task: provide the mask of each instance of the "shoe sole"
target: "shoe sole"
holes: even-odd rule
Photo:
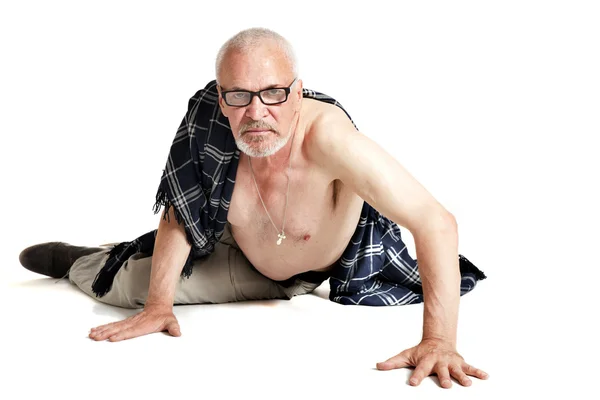
[[[99,247],[112,247],[117,245],[121,243],[122,242],[113,242],[115,243],[111,243],[103,244],[99,245]]]

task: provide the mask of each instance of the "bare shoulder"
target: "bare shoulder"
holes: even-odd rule
[[[357,130],[345,111],[334,105],[325,104],[306,114],[313,115],[312,124],[308,125],[304,142],[307,155],[315,165],[322,169],[332,180],[337,179],[380,212],[398,224],[416,232],[438,221],[437,215],[449,215],[441,204],[415,179],[393,155],[364,133]]]
[[[312,99],[305,99],[304,101],[306,106],[310,108],[309,113],[311,121],[311,125],[315,132],[319,133],[321,130],[334,127],[337,128],[347,129],[350,127],[355,128],[349,117],[343,109],[336,105],[321,101]]]
[[[325,160],[332,152],[343,151],[344,145],[353,140],[353,136],[357,136],[361,135],[354,126],[348,115],[339,107],[333,104],[310,99],[305,103],[309,108],[308,112],[309,118],[306,129],[305,140],[307,155],[309,159],[319,165],[323,165]]]

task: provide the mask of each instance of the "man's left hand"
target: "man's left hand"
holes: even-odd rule
[[[382,370],[388,370],[407,367],[416,367],[409,381],[410,385],[415,386],[419,385],[424,378],[432,374],[437,374],[440,384],[444,388],[452,387],[451,376],[464,386],[470,386],[472,382],[468,377],[468,375],[476,377],[480,379],[488,379],[488,374],[466,363],[463,358],[457,352],[453,344],[438,339],[423,339],[417,346],[410,348],[383,362],[377,363],[377,369]]]

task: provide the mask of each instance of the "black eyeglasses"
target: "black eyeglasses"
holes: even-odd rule
[[[243,107],[248,105],[251,103],[254,96],[258,96],[264,105],[272,105],[284,103],[288,98],[291,91],[291,88],[297,80],[296,77],[288,87],[266,89],[256,92],[241,90],[222,91],[221,93],[227,105],[235,107]]]

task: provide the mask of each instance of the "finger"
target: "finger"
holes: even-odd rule
[[[91,331],[90,334],[97,336],[101,335],[106,332],[109,331],[113,330],[123,325],[127,320],[123,320],[125,321],[120,321],[109,324],[107,324],[101,327],[99,327]]]
[[[137,337],[147,335],[147,334],[156,332],[156,329],[153,329],[153,327],[147,324],[140,325],[135,325],[128,328],[120,331],[108,337],[109,341],[113,342],[125,340]]]
[[[486,379],[490,376],[487,373],[468,364],[464,363],[462,366],[462,369],[467,375],[474,376],[480,379]]]
[[[102,325],[96,327],[91,329],[93,331],[101,331],[115,326],[129,320],[131,317],[126,319]]]
[[[436,369],[436,373],[441,386],[444,388],[451,388],[452,384],[450,378],[450,374],[447,365],[443,364],[438,364],[438,365]]]
[[[89,334],[91,338],[97,340],[104,340],[111,336],[116,334],[121,331],[125,330],[131,327],[132,323],[129,321],[125,320],[110,327],[102,331]]]
[[[449,367],[449,371],[452,377],[454,377],[461,385],[466,386],[470,386],[472,383],[465,373],[459,365],[450,365]]]
[[[121,323],[121,321],[117,323],[108,324],[104,326],[100,327],[94,328],[90,331],[90,334],[99,335],[106,331],[111,329]]]
[[[120,322],[119,320],[119,322],[115,322],[103,325],[97,326],[98,327],[91,328],[90,332],[94,333],[95,332],[100,332],[109,328]]]
[[[409,381],[410,384],[414,386],[418,386],[424,378],[430,375],[432,371],[434,364],[433,362],[427,359],[422,359],[416,367]]]
[[[100,332],[90,333],[89,337],[97,341],[104,340],[108,338],[108,337],[117,333],[121,330],[119,326],[115,326],[104,330]]]
[[[376,364],[377,369],[382,370],[388,370],[413,366],[410,362],[408,355],[404,352],[401,353],[387,360]]]
[[[167,326],[167,330],[169,334],[176,337],[181,336],[181,333],[179,325],[177,322],[172,322]]]
[[[131,322],[131,318],[127,318],[127,319],[119,321],[114,322],[96,327],[91,329],[90,333],[99,334],[100,334],[106,331],[115,327],[124,324],[122,323],[127,323]]]
[[[131,339],[132,338],[146,335],[150,333],[160,332],[164,330],[163,325],[158,323],[154,320],[145,320],[144,322],[133,324],[127,328],[123,329],[119,332],[113,335],[109,336],[108,340],[112,342],[117,342],[121,340]]]

